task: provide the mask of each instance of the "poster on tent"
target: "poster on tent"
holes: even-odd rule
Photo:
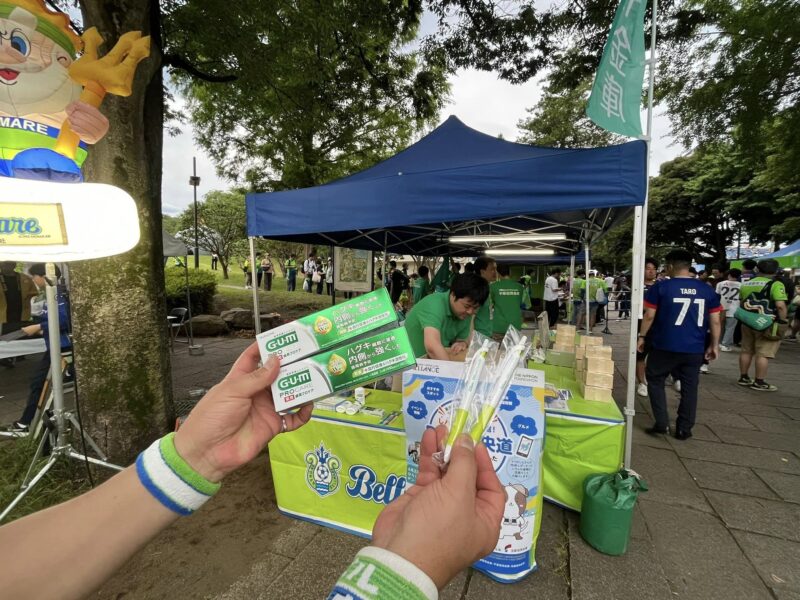
[[[338,247],[334,247],[334,283],[336,291],[355,292],[368,292],[372,290],[373,274],[373,253],[369,251]]]

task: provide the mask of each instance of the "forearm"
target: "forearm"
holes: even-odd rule
[[[426,344],[426,351],[429,358],[437,360],[450,360],[449,355],[447,351],[441,343],[437,344]]]
[[[720,313],[716,313],[712,318],[710,322],[710,345],[715,348],[719,343],[721,332],[721,322]]]
[[[654,320],[654,314],[649,311],[645,311],[643,316],[642,323],[640,330],[639,336],[642,337],[646,336]]]
[[[37,598],[83,598],[99,586],[134,554],[162,530],[176,520],[178,515],[160,504],[140,483],[135,466],[131,466],[92,491],[67,502],[20,519],[0,528],[0,589],[11,598],[30,597],[33,589]],[[35,562],[47,566],[45,571],[30,568]]]
[[[775,302],[776,310],[778,318],[782,320],[786,320],[788,313],[787,306],[786,302],[780,301]]]

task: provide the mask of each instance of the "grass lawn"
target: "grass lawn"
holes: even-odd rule
[[[272,290],[266,293],[263,288],[263,281],[258,293],[261,314],[276,312],[287,322],[314,312],[331,305],[331,297],[324,295],[310,294],[302,291],[302,279],[298,277],[298,291],[286,292],[286,279],[277,274],[273,275]],[[214,299],[216,313],[233,308],[239,308],[252,309],[252,290],[244,288],[245,277],[241,269],[236,264],[229,269],[229,279],[224,279],[222,270],[210,271],[211,257],[200,255],[200,269],[209,271],[215,274],[217,278],[217,294]],[[194,258],[189,256],[189,265],[190,269],[194,268]]]

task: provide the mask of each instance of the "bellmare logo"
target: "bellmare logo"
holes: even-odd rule
[[[0,216],[0,234],[40,234],[42,230],[38,219],[33,218],[11,217],[4,217]]]
[[[328,450],[324,448],[324,444],[322,441],[318,448],[307,452],[305,455],[305,462],[307,463],[306,478],[306,482],[310,489],[322,497],[332,494],[338,490],[340,483],[339,471],[341,463],[338,457],[334,455]]]
[[[406,486],[406,477],[389,474],[385,482],[379,481],[374,470],[365,465],[353,465],[349,470],[350,484],[346,485],[346,492],[352,497],[374,502],[380,504],[387,504],[402,494]]]
[[[271,352],[278,350],[283,347],[297,342],[298,338],[296,332],[292,331],[270,340],[266,344],[266,349]]]
[[[311,381],[311,372],[307,369],[281,378],[278,382],[278,388],[282,391],[293,388],[297,386]]]

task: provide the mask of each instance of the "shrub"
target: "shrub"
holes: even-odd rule
[[[188,278],[191,301],[191,310],[193,315],[207,314],[211,312],[213,301],[217,286],[215,275],[209,271],[189,269]],[[167,311],[177,307],[186,307],[186,271],[180,267],[166,267],[165,272],[165,284]]]

